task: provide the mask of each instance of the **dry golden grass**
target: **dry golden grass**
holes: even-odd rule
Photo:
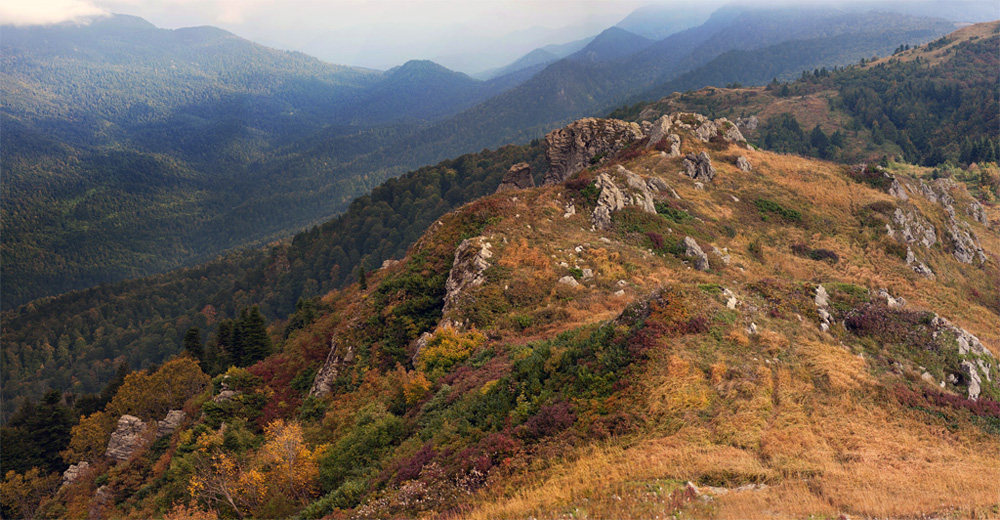
[[[908,50],[900,53],[873,61],[865,66],[869,67],[879,65],[894,59],[905,62],[920,58],[928,61],[931,65],[939,63],[951,53],[951,49],[961,43],[973,38],[987,38],[996,34],[1000,25],[1000,21],[973,24],[959,29],[946,36],[952,39],[949,43],[929,52],[926,45]]]
[[[659,341],[636,384],[643,422],[635,437],[581,447],[540,471],[501,478],[474,498],[461,518],[666,518],[681,508],[686,516],[729,518],[802,518],[811,516],[908,517],[943,514],[1000,516],[1000,441],[964,419],[956,427],[933,415],[900,406],[885,387],[896,381],[837,341],[844,336],[819,331],[817,323],[792,315],[770,316],[747,302],[746,284],[766,278],[815,283],[845,282],[874,289],[883,287],[907,299],[909,308],[934,310],[980,337],[991,350],[1000,353],[1000,322],[995,313],[968,299],[969,286],[996,272],[962,266],[940,248],[917,253],[933,265],[939,278],[931,282],[916,275],[858,220],[857,209],[877,201],[899,203],[887,195],[847,179],[842,165],[684,139],[684,153],[707,149],[716,158],[717,178],[706,190],[697,190],[691,180],[678,175],[680,159],[646,155],[627,165],[634,172],[662,177],[680,194],[682,207],[698,218],[674,226],[673,239],[682,239],[685,233],[728,250],[733,259],[727,268],[710,252],[711,271],[702,273],[682,264],[678,257],[653,255],[611,231],[592,232],[589,212],[577,201],[575,216],[563,217],[571,193],[561,185],[518,192],[509,214],[483,231],[497,246],[492,263],[516,271],[519,282],[551,285],[539,302],[516,309],[517,313],[550,312],[560,317],[522,332],[498,322],[493,333],[512,343],[545,338],[562,331],[616,317],[628,304],[667,284],[718,284],[736,291],[742,303],[713,341],[705,335]],[[688,480],[733,488],[746,483],[767,483],[767,489],[728,492],[706,503],[678,501],[672,492]],[[803,222],[763,221],[752,201],[761,196],[803,211]],[[836,264],[794,256],[789,247],[796,242],[837,252]],[[928,217],[942,235],[945,217],[941,208],[915,195],[909,203]],[[593,269],[597,276],[572,289],[554,282],[577,267]],[[977,223],[973,227],[988,251],[1000,252],[1000,236]],[[755,165],[752,173],[738,172],[730,162],[743,154]],[[697,310],[708,315],[724,309],[721,300]],[[762,332],[749,337],[743,330],[752,320]],[[619,280],[627,280],[625,297],[615,296]],[[758,242],[763,250],[758,258],[749,249]],[[336,403],[352,410],[359,403]]]

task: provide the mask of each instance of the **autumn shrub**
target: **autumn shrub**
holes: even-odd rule
[[[479,347],[484,343],[485,337],[474,330],[467,332],[459,332],[451,327],[442,327],[435,331],[433,335],[419,354],[417,362],[420,369],[423,373],[427,374],[433,379],[437,379],[449,371],[455,365],[466,359]]]
[[[577,417],[572,410],[570,404],[565,401],[561,401],[551,405],[542,406],[539,411],[518,428],[518,435],[523,438],[534,439],[553,435],[573,425]]]
[[[801,243],[796,243],[791,246],[792,252],[798,256],[818,261],[828,261],[832,264],[836,264],[839,260],[839,255],[835,252],[831,250],[820,248],[813,248]]]

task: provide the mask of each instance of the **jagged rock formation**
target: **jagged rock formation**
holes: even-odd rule
[[[504,176],[495,193],[519,190],[534,187],[535,184],[531,174],[531,169],[529,163],[521,162],[512,166]]]
[[[693,154],[688,154],[684,159],[683,164],[686,170],[686,174],[691,178],[697,181],[704,181],[708,182],[712,181],[716,173],[716,169],[712,166],[711,159],[707,153],[703,151],[696,156]]]
[[[961,362],[961,367],[967,378],[968,398],[975,401],[981,394],[983,378],[992,383],[996,359],[990,351],[985,348],[977,337],[964,329],[956,326],[946,319],[936,314],[930,324],[935,328],[934,337],[937,338],[942,332],[946,332],[955,337],[959,356],[963,358]]]
[[[739,156],[736,161],[736,166],[740,171],[747,172],[752,172],[752,166],[748,159],[744,156]]]
[[[934,226],[912,209],[904,213],[901,209],[897,208],[893,215],[893,222],[895,228],[887,224],[887,233],[892,237],[902,242],[909,244],[917,243],[928,249],[936,243],[937,238]]]
[[[170,435],[179,427],[186,417],[185,411],[180,410],[170,410],[162,421],[157,422],[157,430],[156,434],[157,438]]]
[[[122,415],[119,420],[116,428],[110,437],[105,455],[113,460],[121,462],[129,459],[134,452],[142,446],[143,439],[143,435],[147,427],[146,423],[137,417],[130,415]]]
[[[702,250],[695,240],[688,236],[686,236],[683,241],[683,245],[685,246],[685,254],[693,259],[695,268],[702,271],[707,271],[709,268],[709,262],[707,254]]]
[[[85,461],[81,461],[81,462],[71,465],[63,472],[63,486],[72,483],[81,477],[89,468],[89,462]]]
[[[615,175],[607,172],[599,174],[595,182],[596,187],[601,190],[596,206],[592,213],[592,220],[596,229],[605,229],[610,227],[612,214],[630,205],[638,206],[644,211],[652,214],[656,213],[653,196],[648,183],[642,180],[640,176],[618,165]]]
[[[981,265],[986,262],[986,257],[984,251],[970,230],[963,229],[953,217],[947,229],[949,238],[953,247],[953,256],[960,262],[968,264],[972,264],[977,258]]]
[[[493,256],[492,245],[483,237],[476,237],[462,241],[456,250],[453,265],[446,283],[446,294],[444,300],[444,315],[454,308],[462,294],[467,289],[481,285],[485,282],[484,271],[491,265],[487,260]]]
[[[638,124],[612,119],[583,118],[561,129],[555,130],[546,135],[544,146],[549,168],[543,181],[543,186],[561,182],[590,165],[592,160],[617,153],[630,143],[643,137],[642,130]]]
[[[672,121],[669,115],[664,115],[654,122],[651,125],[647,132],[648,141],[646,145],[647,148],[653,147],[662,140],[666,138],[670,135],[670,130],[672,125]]]
[[[330,350],[327,357],[323,365],[316,375],[308,395],[311,397],[321,397],[327,395],[331,391],[333,383],[343,368],[353,362],[354,358],[353,346],[349,345],[345,348],[343,352],[337,348],[337,342],[335,336],[331,340]]]

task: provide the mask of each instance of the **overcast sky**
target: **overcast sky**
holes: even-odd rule
[[[0,22],[7,24],[46,24],[77,20],[107,13],[120,13],[141,16],[159,27],[172,28],[205,25],[217,26],[259,43],[279,48],[298,50],[331,62],[384,69],[414,58],[433,59],[459,69],[464,55],[480,54],[480,65],[500,65],[536,47],[538,43],[562,43],[592,35],[614,24],[639,6],[658,2],[650,0],[0,0]],[[504,45],[496,45],[496,39],[516,32],[520,33],[504,39]]]

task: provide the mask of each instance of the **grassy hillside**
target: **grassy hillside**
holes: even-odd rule
[[[665,157],[642,142],[560,184],[484,197],[438,219],[400,262],[367,274],[364,283],[324,294],[305,321],[271,326],[278,353],[246,369],[231,369],[208,386],[192,385],[185,408],[190,418],[176,433],[116,465],[91,457],[93,470],[41,506],[45,514],[70,515],[92,508],[95,489],[115,498],[95,506],[108,515],[152,516],[166,512],[265,517],[478,518],[640,517],[745,518],[820,516],[989,516],[995,512],[997,461],[992,455],[1000,446],[1000,386],[983,378],[978,400],[967,400],[972,384],[960,365],[977,358],[996,366],[1000,332],[1000,233],[973,217],[972,198],[961,185],[929,180],[929,169],[903,165],[891,173],[911,196],[899,200],[858,170],[829,162],[753,150],[723,141],[703,143],[681,130],[682,153],[708,153],[717,170],[715,179],[700,186],[679,172],[683,158]],[[605,174],[625,190],[630,189],[620,168],[670,185],[653,193],[656,215],[630,205],[612,214],[610,227],[596,230],[590,216],[601,193],[594,180]],[[937,242],[927,247],[885,234],[897,210],[936,230]],[[71,439],[70,462],[86,459],[88,441],[99,447],[114,426],[97,416]],[[960,263],[948,226],[967,228],[986,252],[983,262]],[[986,350],[982,358],[959,353],[954,331],[941,325],[936,315],[977,336]],[[296,446],[295,477],[283,478],[272,447],[281,439]],[[106,408],[156,416],[122,389]],[[708,270],[699,270],[681,242],[689,237],[708,253]],[[333,367],[325,395],[308,395],[324,361]],[[907,245],[935,273],[932,279],[915,272],[904,259]],[[138,375],[134,378],[180,377],[181,361],[172,361],[170,375]],[[224,385],[239,392],[232,400],[214,399]],[[744,173],[733,164],[745,156],[754,168]],[[996,206],[988,206],[987,223],[1000,219]],[[954,216],[937,200],[947,192]],[[231,501],[224,499],[218,483],[228,485]],[[938,199],[923,195],[922,181]]]

